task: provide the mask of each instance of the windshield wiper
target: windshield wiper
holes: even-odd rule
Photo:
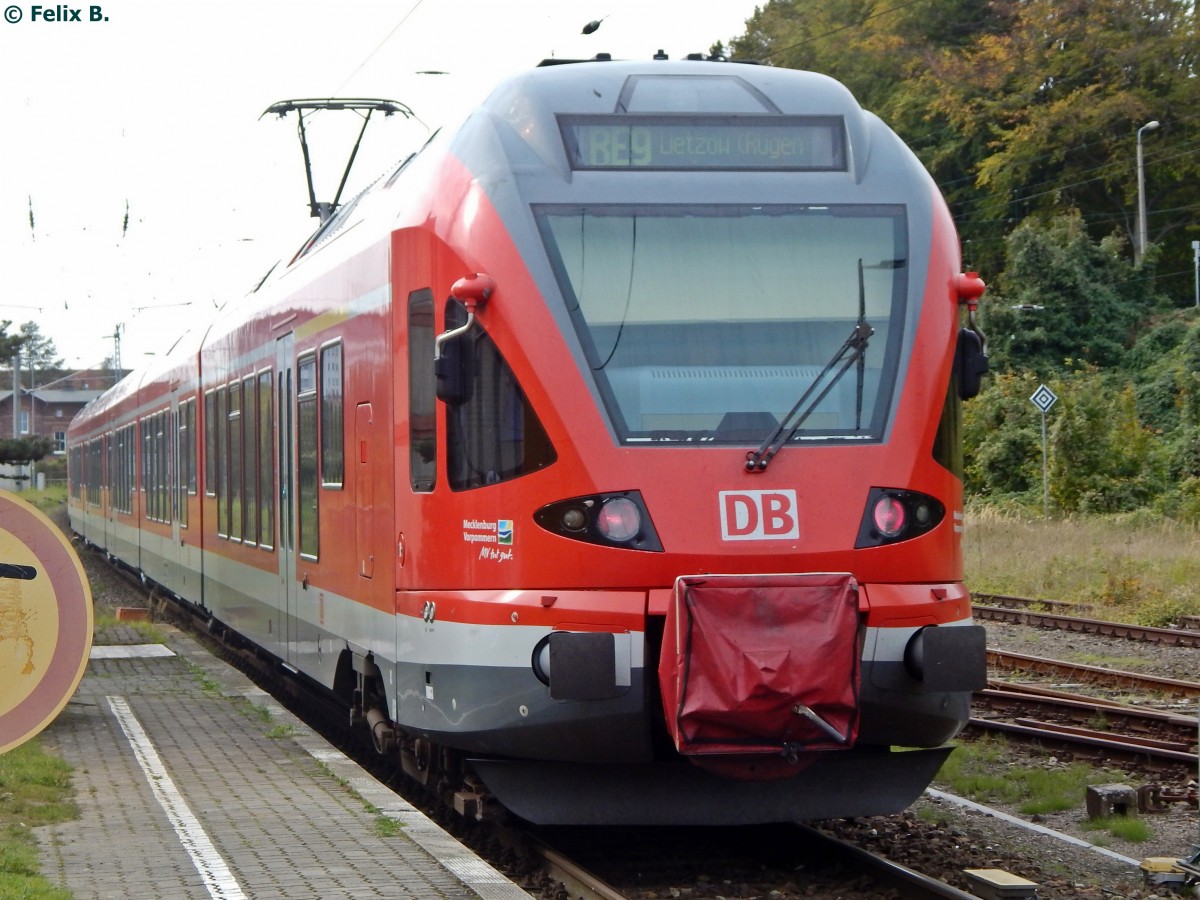
[[[855,430],[860,429],[865,368],[865,352],[874,330],[865,320],[865,292],[862,260],[858,259],[859,301],[858,319],[850,334],[794,405],[756,450],[747,453],[745,467],[748,472],[763,472],[778,452],[795,434],[851,366],[857,363],[856,420]]]

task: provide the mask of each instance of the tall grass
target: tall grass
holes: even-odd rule
[[[48,513],[64,505],[67,498],[67,488],[65,482],[52,484],[43,490],[29,489],[16,494],[19,498],[38,508],[42,511]]]
[[[35,738],[0,755],[0,897],[33,900],[70,900],[70,892],[52,885],[40,874],[39,847],[32,829],[39,826],[72,820],[78,817],[78,811],[71,797],[70,766],[62,760],[43,751],[40,739]]]
[[[967,510],[964,538],[965,579],[972,590],[1037,598],[1089,602],[1104,608],[1107,617],[1149,625],[1165,625],[1179,615],[1200,615],[1200,528],[1138,515],[1047,519],[985,507]]]

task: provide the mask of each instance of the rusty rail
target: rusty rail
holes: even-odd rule
[[[1140,690],[1178,697],[1191,698],[1200,697],[1200,683],[1149,675],[1145,675],[1083,664],[1006,652],[989,648],[987,654],[988,664],[1002,670],[1030,672],[1070,678],[1088,683]]]
[[[973,605],[973,614],[980,619],[1128,639],[1174,646],[1200,648],[1200,631],[1185,629],[1151,627],[1087,618],[1079,616],[1040,612],[1036,610]]]

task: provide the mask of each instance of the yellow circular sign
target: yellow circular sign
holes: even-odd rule
[[[12,494],[0,490],[0,754],[19,745],[43,730],[61,711],[75,691],[85,671],[92,645],[93,609],[90,588],[79,558],[64,534],[39,510]]]

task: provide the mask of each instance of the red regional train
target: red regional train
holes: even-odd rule
[[[943,198],[912,152],[838,82],[814,73],[724,62],[656,59],[544,65],[503,84],[457,128],[442,130],[397,169],[329,215],[306,245],[210,326],[90,404],[69,428],[70,524],[83,539],[334,695],[412,777],[453,795],[460,811],[477,815],[496,802],[524,819],[547,823],[746,823],[894,813],[927,786],[968,717],[970,691],[983,685],[985,645],[962,580],[961,401],[974,393],[987,358],[972,315],[984,284],[962,268],[955,230]]]

